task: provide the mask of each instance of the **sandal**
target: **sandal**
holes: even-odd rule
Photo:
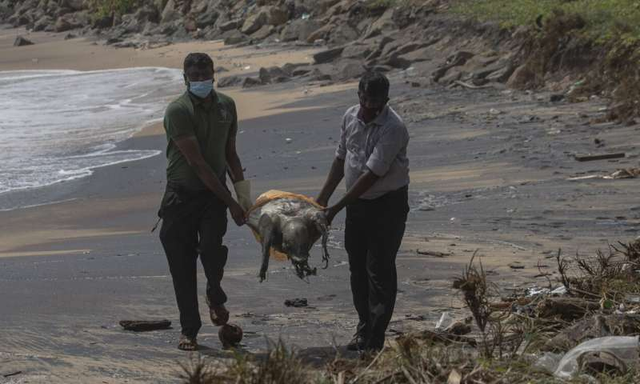
[[[197,350],[198,346],[197,342],[195,337],[192,338],[185,335],[181,335],[178,345],[178,349],[185,351],[193,351]]]

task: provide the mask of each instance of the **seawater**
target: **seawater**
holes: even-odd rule
[[[118,150],[117,144],[127,139],[148,124],[161,119],[167,103],[184,89],[181,70],[164,68],[132,68],[126,69],[82,72],[65,70],[27,71],[0,71],[0,195],[6,192],[41,187],[91,175],[94,169],[120,163],[144,159],[160,154],[161,150]]]

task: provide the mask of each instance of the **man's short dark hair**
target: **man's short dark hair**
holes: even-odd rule
[[[189,53],[186,57],[184,61],[184,69],[185,73],[189,68],[195,67],[200,68],[210,68],[213,70],[214,63],[210,56],[205,53]]]
[[[377,72],[366,72],[362,77],[359,83],[359,90],[360,92],[373,97],[386,98],[389,94],[389,90],[390,86],[387,78],[384,74]]]

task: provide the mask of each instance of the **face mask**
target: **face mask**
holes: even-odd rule
[[[189,82],[189,91],[196,96],[200,98],[204,98],[208,96],[212,92],[213,88],[213,84],[212,80],[204,80],[206,81],[193,82]]]

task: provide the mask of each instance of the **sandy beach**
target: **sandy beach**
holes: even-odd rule
[[[567,179],[592,174],[607,174],[621,168],[638,167],[638,126],[614,127],[614,123],[584,124],[602,115],[605,101],[595,100],[579,104],[549,103],[549,95],[492,89],[472,90],[410,86],[411,72],[405,71],[392,74],[392,106],[406,119],[411,135],[409,154],[411,164],[410,213],[406,236],[398,260],[400,292],[389,335],[433,327],[443,311],[465,313],[450,282],[477,251],[491,278],[507,290],[548,284],[540,271],[554,273],[554,257],[560,247],[566,254],[589,253],[612,242],[637,237],[640,226],[637,180]],[[96,169],[92,176],[37,189],[0,195],[2,206],[34,206],[0,211],[0,383],[175,383],[180,362],[186,362],[190,355],[175,348],[179,334],[178,314],[165,257],[156,233],[150,233],[164,186],[165,158],[161,155],[142,160]],[[334,224],[330,244],[331,264],[307,283],[296,278],[288,263],[272,263],[267,281],[258,283],[259,249],[248,229],[229,225],[226,243],[231,251],[223,283],[228,295],[232,320],[246,331],[242,347],[247,353],[264,353],[268,340],[282,339],[295,346],[308,361],[320,363],[351,337],[357,320],[350,296],[341,214]],[[236,100],[240,117],[239,152],[256,196],[272,188],[313,195],[318,193],[333,157],[343,110],[356,103],[354,82],[325,86],[295,81],[247,90],[232,88],[222,90]],[[96,70],[137,67],[180,68],[186,52],[205,51],[229,71],[219,77],[256,72],[262,66],[309,62],[316,48],[228,48],[220,42],[181,43],[149,50],[117,49],[82,39],[64,40],[61,34],[34,33],[28,36],[37,44],[25,47],[11,46],[20,30],[4,29],[0,31],[0,71],[32,69]],[[156,122],[118,146],[122,149],[164,149],[166,142],[161,126]],[[166,319],[173,321],[172,330],[136,334],[123,331],[117,322],[126,319]],[[205,320],[199,340],[208,359],[228,358],[233,354],[222,349],[214,326]],[[576,162],[572,154],[593,152],[595,137],[606,143],[606,151],[626,153],[625,159],[585,163]],[[307,297],[309,308],[287,308],[285,299]],[[320,265],[320,249],[312,253],[312,264]],[[204,274],[199,275],[199,285],[204,296]],[[207,318],[203,299],[201,317]],[[6,379],[1,375],[22,372]]]

